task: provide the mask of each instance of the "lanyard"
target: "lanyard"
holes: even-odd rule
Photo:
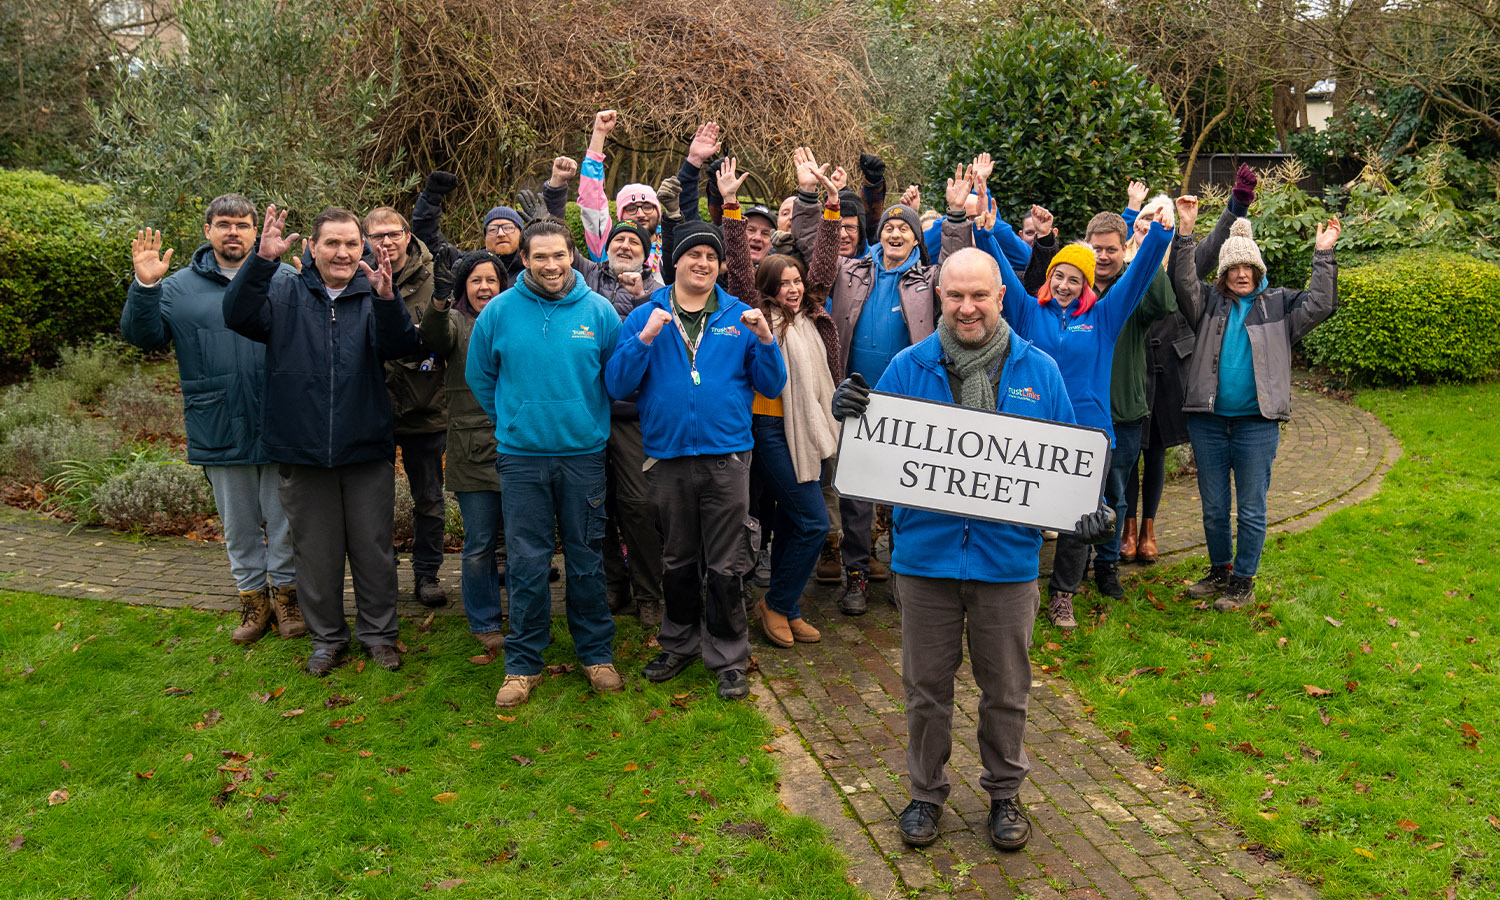
[[[700,375],[696,365],[696,357],[701,343],[708,331],[707,314],[703,312],[704,318],[696,340],[690,340],[680,315],[678,306],[673,295],[670,301],[672,308],[673,321],[683,341],[690,367],[691,380],[695,386],[700,385]]]

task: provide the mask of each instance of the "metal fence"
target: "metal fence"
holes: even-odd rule
[[[1294,156],[1287,153],[1217,153],[1198,155],[1188,181],[1192,193],[1199,193],[1206,185],[1215,185],[1227,189],[1232,186],[1238,166],[1243,162],[1259,172],[1266,172]],[[1358,164],[1329,164],[1311,171],[1297,186],[1315,196],[1322,196],[1325,187],[1342,185],[1353,179],[1361,171]],[[1178,156],[1179,166],[1186,163],[1187,155]]]

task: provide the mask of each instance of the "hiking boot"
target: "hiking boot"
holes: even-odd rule
[[[866,574],[854,570],[848,570],[844,591],[839,601],[840,611],[846,616],[857,616],[864,615],[867,611],[867,599],[868,584]]]
[[[890,576],[890,571],[886,564],[881,561],[876,553],[872,550],[869,561],[869,571],[867,575],[868,582],[885,582],[889,580]]]
[[[1246,577],[1231,574],[1223,591],[1215,600],[1213,606],[1216,611],[1224,612],[1233,611],[1248,603],[1253,603],[1255,599],[1253,577]]]
[[[416,575],[414,589],[414,597],[423,607],[436,608],[444,606],[449,603],[435,576]]]
[[[377,645],[368,649],[370,657],[380,666],[388,671],[397,671],[401,666],[400,655],[396,647],[391,645]]]
[[[267,588],[263,587],[254,591],[239,591],[241,606],[241,623],[232,632],[232,641],[237,644],[246,644],[253,643],[262,637],[270,625],[273,614]]]
[[[1140,533],[1136,549],[1135,559],[1138,563],[1146,565],[1154,564],[1159,558],[1158,548],[1154,531],[1154,519],[1147,518],[1142,520]]]
[[[650,681],[658,683],[667,681],[677,676],[698,657],[694,656],[680,655],[664,650],[643,668],[643,676]]]
[[[762,546],[757,556],[754,574],[754,582],[757,587],[766,588],[770,586],[771,576],[770,550],[768,544]]]
[[[1024,807],[1016,797],[993,800],[989,816],[989,828],[992,842],[999,850],[1014,851],[1022,849],[1027,843],[1031,830],[1031,825]]]
[[[596,692],[605,693],[616,693],[622,691],[624,687],[623,679],[611,662],[597,665],[587,665],[583,667],[586,676],[591,686]]]
[[[1053,626],[1069,630],[1077,628],[1077,622],[1074,616],[1072,593],[1059,591],[1051,593],[1047,611],[1049,621]]]
[[[505,644],[505,638],[502,632],[498,631],[474,633],[473,637],[485,648],[487,655],[493,658],[499,656],[503,651]]]
[[[826,540],[815,571],[815,579],[818,583],[827,584],[839,584],[842,579],[842,567],[839,536],[834,533],[830,533]]]
[[[1185,593],[1187,597],[1195,599],[1203,599],[1216,596],[1222,592],[1228,585],[1232,567],[1228,565],[1222,566],[1211,566],[1206,575],[1188,588]]]
[[[325,676],[341,663],[341,658],[343,650],[342,646],[317,647],[307,661],[306,666],[309,673],[319,677]]]
[[[727,669],[720,672],[717,694],[720,699],[728,701],[736,701],[746,698],[749,694],[749,687],[745,672],[737,669]]]
[[[1094,566],[1094,579],[1097,588],[1102,595],[1115,599],[1122,599],[1125,594],[1124,590],[1118,578],[1118,563],[1096,559]]]
[[[1119,553],[1119,562],[1124,563],[1133,561],[1136,555],[1137,545],[1137,527],[1135,518],[1125,520]]]
[[[652,601],[637,601],[637,616],[640,623],[644,628],[659,629],[662,623],[663,615],[663,603],[659,600]]]
[[[935,842],[938,836],[938,824],[943,808],[938,804],[913,799],[902,812],[898,819],[898,829],[904,842],[911,846],[927,846]]]
[[[303,636],[309,632],[300,610],[295,585],[271,587],[270,600],[279,635],[283,640]]]
[[[821,641],[821,635],[819,630],[809,624],[803,618],[799,617],[794,619],[788,619],[788,623],[794,642],[816,643]]]
[[[543,681],[545,676],[541,674],[529,675],[508,674],[496,695],[495,706],[502,708],[511,708],[521,706],[527,702],[532,691]]]

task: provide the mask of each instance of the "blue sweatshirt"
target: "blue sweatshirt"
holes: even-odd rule
[[[556,302],[535,295],[522,279],[485,306],[474,323],[466,364],[465,377],[476,399],[494,424],[499,453],[526,456],[578,456],[603,450],[610,432],[610,403],[602,376],[620,333],[619,315],[607,300],[591,290],[575,271],[571,292]]]
[[[686,349],[675,325],[667,323],[648,346],[638,336],[655,309],[671,312],[672,286],[661,287],[626,318],[605,376],[610,395],[622,400],[639,391],[638,402],[645,455],[658,459],[741,452],[752,448],[751,407],[755,391],[768,398],[780,397],[788,376],[779,343],[763,344],[739,318],[750,307],[715,285],[718,310],[710,315],[695,359],[701,383],[694,385]]]
[[[897,506],[893,512],[892,569],[903,575],[1003,583],[1034,581],[1038,576],[1038,556],[1042,541],[1041,531],[1026,527]],[[1073,410],[1056,363],[1014,332],[997,389],[997,411],[1074,425]],[[953,397],[940,340],[937,333],[897,355],[876,388],[887,393],[952,403]]]
[[[1065,308],[1054,300],[1044,306],[1028,293],[1003,254],[997,257],[1006,290],[1001,311],[1016,333],[1053,358],[1061,372],[1078,424],[1099,428],[1109,434],[1113,448],[1114,435],[1110,403],[1110,382],[1114,349],[1119,334],[1149,286],[1169,246],[1171,233],[1154,223],[1135,258],[1109,290],[1085,314],[1074,316],[1078,300]]]
[[[883,262],[883,248],[877,244],[867,251],[873,260],[874,283],[861,310],[850,339],[847,368],[850,373],[858,372],[872,385],[878,381],[893,358],[910,344],[910,332],[901,309],[899,286],[901,276],[917,264],[921,255],[914,249],[903,263],[890,270],[885,269]],[[832,299],[831,293],[828,303],[831,311]]]

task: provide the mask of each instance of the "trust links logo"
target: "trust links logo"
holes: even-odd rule
[[[1039,402],[1041,398],[1038,392],[1029,387],[1015,388],[1013,387],[1008,389],[1009,396],[1014,399],[1035,403]]]

